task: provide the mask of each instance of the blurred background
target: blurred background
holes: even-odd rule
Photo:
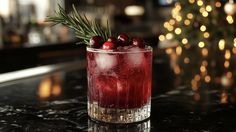
[[[156,54],[166,54],[172,63],[180,64],[179,63],[181,57],[183,64],[192,64],[192,67],[198,67],[198,73],[201,66],[207,70],[206,60],[207,61],[214,56],[222,54],[222,67],[230,68],[230,60],[236,52],[235,45],[236,47],[235,28],[236,28],[235,21],[236,8],[234,0],[213,0],[209,1],[197,0],[186,0],[182,1],[170,0],[127,0],[124,2],[120,0],[39,0],[0,0],[0,73],[4,73],[24,69],[51,64],[55,64],[74,61],[84,59],[85,55],[85,45],[75,45],[76,42],[81,41],[76,39],[73,30],[61,25],[52,26],[44,21],[46,16],[52,16],[58,9],[58,4],[62,5],[69,14],[72,9],[72,4],[75,5],[79,12],[86,14],[87,17],[97,20],[102,26],[106,25],[107,20],[109,20],[112,28],[113,34],[125,33],[132,36],[138,36],[142,37],[157,50]],[[173,66],[175,73],[181,73],[181,66]],[[193,60],[199,63],[189,63]],[[214,60],[211,65],[217,65]],[[211,53],[207,52],[211,49]],[[201,62],[205,62],[203,66]]]
[[[4,73],[27,68],[50,64],[54,64],[77,60],[84,57],[84,46],[74,44],[80,40],[75,40],[75,36],[73,31],[62,25],[51,26],[51,24],[44,22],[46,16],[53,15],[58,9],[58,4],[62,5],[69,13],[72,8],[72,4],[76,5],[79,12],[86,14],[90,18],[95,19],[102,25],[106,24],[107,20],[109,20],[114,34],[125,33],[134,36],[140,36],[145,38],[148,42],[154,46],[156,46],[158,42],[158,35],[161,31],[162,24],[170,15],[171,9],[175,2],[171,0],[128,0],[125,2],[118,0],[104,0],[100,1],[94,0],[37,0],[1,0],[0,5],[0,73]]]

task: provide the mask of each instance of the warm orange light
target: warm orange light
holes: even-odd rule
[[[186,19],[184,22],[184,23],[186,26],[190,25],[191,21],[190,23],[190,20]]]
[[[177,74],[177,75],[181,73],[181,70],[179,66],[175,66],[174,69],[175,74]]]
[[[198,90],[198,86],[196,81],[194,80],[192,80],[191,83],[192,89],[193,91],[197,91]]]
[[[50,79],[51,78],[47,78],[43,80],[42,81],[39,86],[39,89],[38,94],[40,98],[45,98],[50,97],[51,93],[51,89],[52,83]]]
[[[184,58],[184,63],[187,64],[189,64],[190,63],[190,59],[187,57]]]
[[[210,34],[208,32],[204,32],[203,36],[205,37],[203,38],[209,38]]]
[[[62,90],[61,86],[59,84],[55,84],[52,88],[52,94],[55,96],[57,96],[61,94]]]
[[[233,53],[236,54],[236,48],[235,46],[232,50]]]
[[[232,57],[231,56],[230,50],[226,50],[225,52],[225,56],[224,54],[226,60],[228,60]]]
[[[233,75],[232,72],[230,72],[230,71],[226,73],[226,77],[230,79],[230,77],[231,79]]]
[[[222,92],[221,96],[221,100],[219,101],[223,104],[224,104],[228,103],[228,95],[225,91],[223,92]]]
[[[206,72],[206,67],[205,66],[201,66],[200,69],[200,70],[202,73]]]
[[[188,19],[192,19],[193,18],[193,14],[192,13],[188,13],[187,16]]]
[[[198,74],[194,76],[194,78],[196,81],[200,81],[201,78],[200,75],[199,76]]]
[[[182,51],[182,47],[178,46],[176,49],[176,53],[177,55],[181,55]]]
[[[207,48],[203,48],[202,50],[202,54],[203,56],[207,56],[208,54],[208,49]]]
[[[221,8],[221,1],[220,3],[219,1],[215,3],[215,6],[219,8],[220,6]]]
[[[203,62],[202,60],[202,65],[206,67],[208,64],[208,63],[205,59]]]
[[[229,68],[230,64],[230,62],[229,61],[225,61],[224,63],[224,67],[227,68]]]
[[[205,78],[205,82],[208,83],[211,81],[211,78],[208,74]]]
[[[170,54],[173,53],[173,49],[172,48],[168,48],[164,51],[166,51],[166,54]]]

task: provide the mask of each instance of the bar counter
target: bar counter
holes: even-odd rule
[[[236,131],[236,107],[234,101],[227,101],[230,95],[233,99],[233,89],[227,94],[222,94],[222,87],[204,87],[195,92],[187,85],[177,85],[175,84],[183,78],[176,77],[170,67],[169,61],[159,58],[154,58],[153,69],[153,77],[151,109],[151,118],[139,123],[120,125],[116,125],[92,121],[87,114],[87,98],[86,94],[87,90],[86,61],[78,61],[69,63],[45,66],[34,68],[24,70],[0,75],[0,132],[35,132],[62,132],[87,131],[94,132],[98,131],[111,132],[154,132],[161,131],[165,132],[169,131],[194,132]]]

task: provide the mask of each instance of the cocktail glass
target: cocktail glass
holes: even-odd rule
[[[151,90],[152,72],[152,48],[149,46],[144,47],[146,48],[141,49],[137,47],[128,48],[122,51],[123,50],[114,51],[97,49],[91,48],[87,48],[87,59],[88,93],[88,115],[93,119],[99,121],[111,123],[130,123],[142,121],[150,117]]]

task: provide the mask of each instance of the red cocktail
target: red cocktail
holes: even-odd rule
[[[91,118],[106,122],[117,123],[128,123],[142,121],[150,116],[151,85],[152,75],[152,48],[148,46],[142,48],[131,46],[126,46],[118,48],[114,51],[91,48],[87,48],[87,62],[88,84],[88,113]]]

